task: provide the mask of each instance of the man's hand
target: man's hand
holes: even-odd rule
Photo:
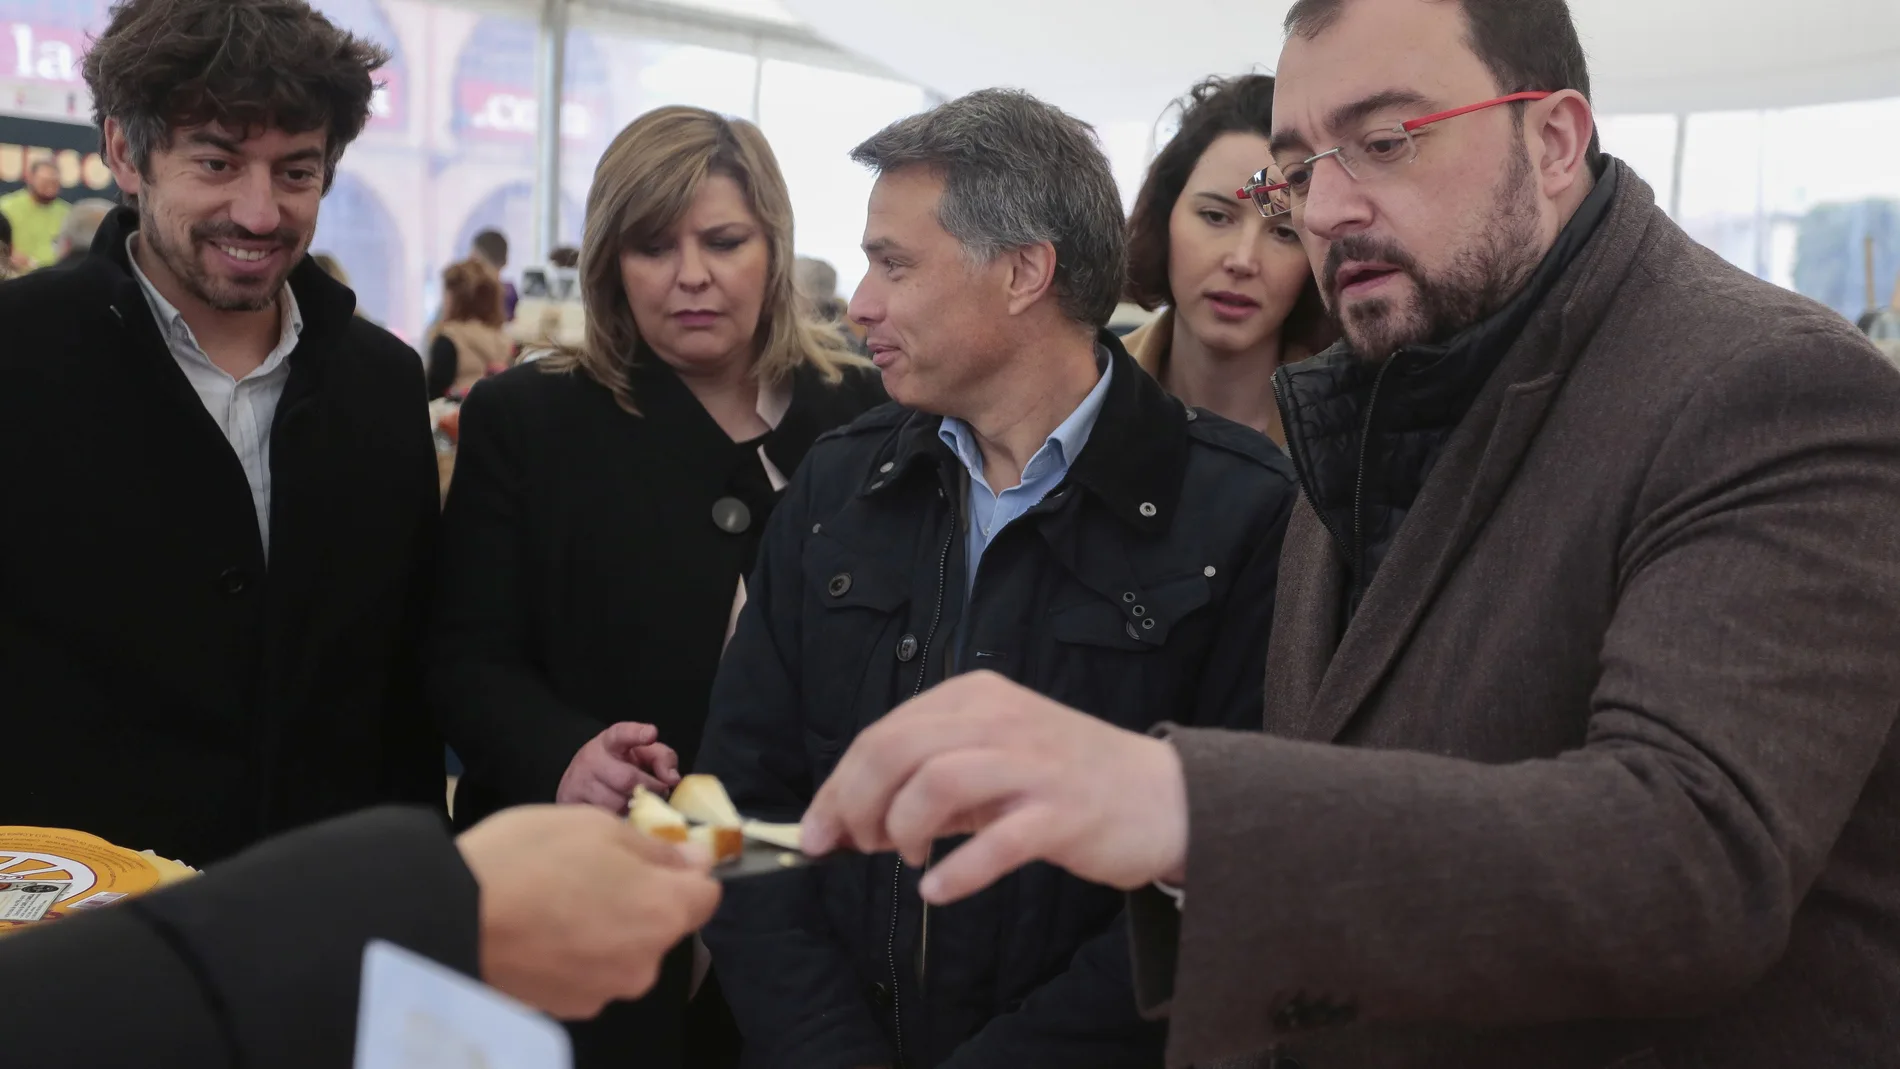
[[[492,816],[458,837],[457,845],[480,888],[480,959],[483,979],[497,989],[565,1020],[592,1018],[609,1000],[638,998],[654,985],[664,954],[711,918],[720,898],[720,886],[706,874],[710,861],[641,834],[629,825],[588,808],[539,806],[509,809]]]
[[[574,756],[557,789],[556,803],[593,805],[616,815],[624,813],[635,787],[640,785],[663,795],[679,782],[678,757],[672,748],[658,741],[658,729],[646,723],[622,722],[612,726],[590,741]]]
[[[898,708],[859,735],[807,810],[803,828],[805,849],[818,855],[843,845],[867,852],[896,849],[912,864],[922,863],[932,839],[969,832],[973,838],[933,866],[920,887],[924,899],[939,905],[969,896],[1029,861],[1045,860],[1087,879],[1129,890],[1158,879],[1181,879],[1187,844],[1187,800],[1180,760],[1168,743],[1118,728],[1063,706],[992,673],[958,676]]]

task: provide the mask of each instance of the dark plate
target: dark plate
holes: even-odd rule
[[[789,851],[777,846],[748,839],[739,858],[714,868],[712,875],[722,882],[789,871],[810,865],[816,860],[796,851]]]

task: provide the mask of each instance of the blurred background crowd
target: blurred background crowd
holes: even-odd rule
[[[819,299],[848,296],[863,268],[858,244],[871,176],[847,158],[847,149],[891,121],[979,85],[1020,84],[1096,125],[1128,208],[1154,155],[1179,125],[1179,93],[1206,73],[1258,69],[1260,42],[1279,39],[1274,14],[1219,8],[1217,23],[1136,47],[1145,13],[1137,3],[1038,5],[1035,12],[987,0],[948,11],[837,0],[318,0],[318,10],[391,51],[368,127],[343,160],[313,244],[351,281],[363,313],[427,354],[439,344],[441,322],[480,321],[456,289],[474,276],[454,266],[477,257],[500,274],[508,333],[518,344],[579,326],[578,309],[564,311],[558,251],[579,246],[586,188],[612,136],[639,114],[670,103],[698,106],[757,122],[773,146],[796,206],[798,254],[812,258]],[[1900,324],[1875,321],[1900,282],[1900,95],[1900,8],[1858,0],[1792,5],[1675,3],[1662,10],[1605,0],[1574,5],[1598,82],[1596,105],[1605,150],[1629,162],[1656,188],[1658,200],[1690,234],[1748,272],[1816,299],[1899,345]],[[63,204],[115,196],[88,120],[90,104],[78,66],[89,36],[104,28],[110,0],[0,0],[0,196],[14,234],[11,271],[42,267],[83,246],[101,213],[95,205],[65,221]],[[1146,317],[1130,305],[1117,316],[1124,330]],[[431,383],[456,379],[435,363]]]

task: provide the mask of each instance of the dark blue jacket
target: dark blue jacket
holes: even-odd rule
[[[819,440],[771,520],[745,609],[716,681],[698,768],[721,776],[741,810],[764,819],[796,820],[855,734],[900,703],[955,671],[988,668],[1134,732],[1163,721],[1251,729],[1260,725],[1265,654],[1282,536],[1296,492],[1290,465],[1263,436],[1173,400],[1105,333],[1115,373],[1095,428],[1062,485],[989,544],[966,606],[963,469],[938,438],[939,418],[888,405]],[[916,891],[918,872],[889,855],[838,859],[811,869],[734,883],[706,938],[746,1040],[746,1066],[818,1069],[906,1066],[1160,1067],[1165,1025],[1139,1018],[1131,988],[1120,893],[1035,864],[960,904],[926,910]]]

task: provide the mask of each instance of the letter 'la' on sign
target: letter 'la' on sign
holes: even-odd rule
[[[67,32],[16,22],[5,25],[10,44],[12,76],[20,80],[66,83],[80,82],[78,58],[80,54],[79,41],[66,39],[79,37],[78,32]]]

